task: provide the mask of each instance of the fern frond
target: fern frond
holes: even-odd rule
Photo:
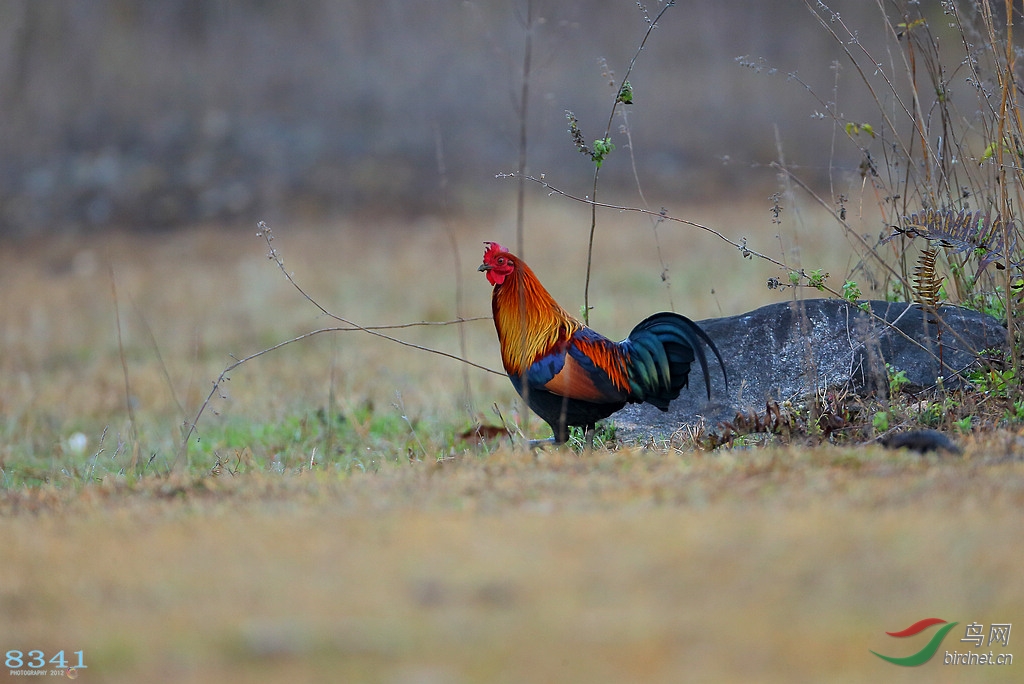
[[[936,261],[938,249],[928,248],[923,251],[918,259],[919,263],[914,272],[914,296],[918,304],[929,310],[935,310],[940,304],[940,291],[942,280],[936,272]]]
[[[901,235],[910,238],[921,237],[932,243],[938,243],[951,255],[972,251],[978,256],[978,276],[991,264],[995,263],[997,268],[1003,269],[1008,261],[1007,254],[1016,253],[1017,224],[1013,219],[1009,226],[1011,239],[1010,250],[1006,248],[1005,239],[1006,232],[1002,215],[993,212],[946,209],[924,209],[903,218],[903,227],[895,226],[892,234],[881,240],[880,244],[884,244]],[[1018,261],[1009,264],[1017,268],[1024,262]]]
[[[936,241],[954,254],[980,248],[987,248],[990,241],[1001,224],[1001,220],[998,214],[994,217],[979,210],[974,212],[963,210],[957,212],[950,209],[926,209],[904,218],[904,229],[908,234],[912,231],[930,241]]]

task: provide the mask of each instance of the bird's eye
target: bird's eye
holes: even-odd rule
[[[500,265],[504,265],[506,261],[504,257],[499,257],[497,260],[498,264]]]

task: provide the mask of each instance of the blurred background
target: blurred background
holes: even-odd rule
[[[0,236],[20,237],[89,232],[113,227],[149,232],[199,224],[253,224],[258,219],[319,219],[365,211],[411,214],[484,211],[515,196],[514,181],[494,179],[496,174],[515,170],[518,158],[519,98],[527,23],[527,0],[500,3],[451,0],[344,2],[325,0],[279,3],[262,0],[93,0],[84,4],[50,0],[13,0],[0,5]],[[824,105],[787,74],[794,71],[824,102],[840,96],[836,109],[851,120],[878,111],[842,59],[841,48],[804,1],[689,0],[667,11],[630,76],[636,103],[626,111],[641,182],[652,201],[730,200],[741,194],[763,201],[779,186],[769,163],[782,155],[813,185],[844,177],[857,179],[858,154],[848,142],[833,146],[834,122],[814,116]],[[594,167],[575,149],[567,132],[566,109],[575,112],[587,141],[603,136],[619,79],[661,4],[650,0],[646,15],[632,0],[533,1],[528,123],[528,170],[568,191],[587,194]],[[837,0],[829,4],[849,26],[864,28],[864,42],[882,46],[884,23],[877,3]],[[637,202],[630,155],[617,153],[602,168],[603,197]],[[624,151],[621,116],[612,125],[613,141]]]

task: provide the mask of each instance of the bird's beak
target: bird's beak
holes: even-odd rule
[[[493,266],[486,264],[482,264],[478,267],[478,271],[482,272],[486,271],[493,270]]]

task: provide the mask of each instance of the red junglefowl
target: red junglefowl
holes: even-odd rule
[[[493,286],[492,301],[493,318],[500,344],[504,368],[518,393],[526,400],[530,408],[552,427],[554,444],[566,442],[569,427],[583,427],[590,443],[595,423],[631,403],[649,403],[664,411],[687,385],[690,366],[696,358],[703,370],[708,398],[712,395],[707,360],[701,341],[716,355],[728,388],[728,380],[721,355],[707,334],[687,317],[667,312],[654,314],[637,325],[623,342],[613,342],[596,332],[562,308],[546,290],[526,263],[495,242],[488,242],[480,269]]]

